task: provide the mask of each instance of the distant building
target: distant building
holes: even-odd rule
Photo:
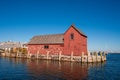
[[[50,51],[50,54],[58,54],[61,50],[62,52],[62,54],[66,55],[70,55],[72,51],[73,53],[73,55],[80,56],[82,53],[83,51],[85,55],[86,53],[87,55],[87,37],[83,32],[78,29],[73,25],[71,25],[67,31],[63,34],[59,34],[45,35],[35,36],[32,38],[28,44],[28,51],[31,53],[36,54],[39,50],[39,53],[44,54],[46,54],[47,51]]]
[[[23,43],[19,42],[16,42],[9,41],[5,42],[1,42],[0,45],[0,49],[6,49],[17,48],[24,47]]]

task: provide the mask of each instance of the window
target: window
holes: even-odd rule
[[[74,39],[74,35],[73,32],[70,36],[70,39],[73,40]]]
[[[45,44],[44,49],[49,49],[49,47],[50,46],[46,45]]]

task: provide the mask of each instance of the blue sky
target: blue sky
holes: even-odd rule
[[[68,29],[71,24],[75,24],[75,26],[83,31],[88,37],[88,49],[91,50],[109,50],[120,51],[120,1],[118,0],[0,0],[0,29],[1,27],[0,36],[0,42],[11,40],[14,41],[28,42],[34,35],[49,34],[63,33]]]

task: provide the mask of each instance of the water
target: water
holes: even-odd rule
[[[0,80],[120,80],[120,54],[108,54],[107,57],[107,61],[103,63],[94,63],[89,64],[83,63],[85,64],[77,63],[63,62],[53,61],[35,60],[18,59],[12,58],[0,58]]]

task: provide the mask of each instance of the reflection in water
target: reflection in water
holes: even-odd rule
[[[50,61],[42,61],[44,60],[40,61],[36,60],[38,61],[32,61],[28,60],[27,62],[28,68],[29,71],[39,78],[39,77],[44,78],[48,80],[58,79],[61,80],[86,80],[88,77],[88,69],[95,66],[99,67],[104,65],[98,64],[91,64],[83,63],[85,64],[77,63],[66,62]]]
[[[22,59],[8,58],[4,58],[0,57],[0,80],[120,80],[120,54],[111,54],[107,55],[107,61],[104,63],[88,63],[90,64],[84,63],[78,63],[62,62],[54,61],[36,60]]]
[[[36,62],[32,61],[30,61],[26,64],[28,65],[28,70],[36,76],[42,76],[49,80],[56,79],[61,79],[70,80],[74,80],[85,79],[87,76],[87,72],[88,74],[87,70],[87,66],[85,65],[80,66],[82,65],[78,63],[63,62],[53,61],[36,61],[38,62],[34,61]]]
[[[18,70],[17,73],[14,69],[14,73],[15,77],[16,75],[23,80],[27,80],[25,79],[30,80],[84,80],[91,79],[88,77],[90,77],[92,73],[89,73],[93,70],[91,69],[100,68],[105,65],[104,64],[103,62],[103,64],[99,63],[94,64],[90,63],[89,64],[85,63],[81,63],[67,62],[51,61],[42,60],[38,60],[22,59],[9,58],[5,60],[10,62],[9,63],[14,65],[14,68],[16,68],[16,66],[20,66],[22,67],[18,67]],[[21,70],[23,71],[19,73],[19,75],[17,75],[17,74],[19,70]],[[13,79],[17,79],[15,78],[10,78]],[[21,73],[22,76],[20,76]]]

